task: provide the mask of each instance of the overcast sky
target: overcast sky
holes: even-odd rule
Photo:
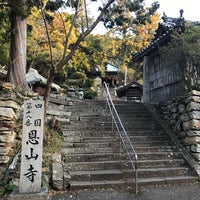
[[[200,0],[157,0],[159,2],[160,6],[159,10],[158,11],[161,15],[162,17],[163,11],[169,17],[179,17],[180,15],[179,11],[182,9],[184,10],[183,17],[188,21],[200,21]],[[98,24],[98,25],[93,32],[94,33],[98,33],[102,34],[106,32],[106,30],[103,26],[102,24]],[[96,7],[97,3],[96,2],[91,4],[92,9],[94,12],[94,17],[97,13]],[[156,0],[145,0],[145,3],[147,6],[152,4],[152,3],[156,1]],[[101,5],[99,1],[99,5]]]
[[[160,9],[157,11],[162,15],[163,12],[165,12],[167,16],[172,17],[179,17],[179,13],[180,9],[183,9],[184,11],[183,16],[185,19],[186,20],[196,21],[200,21],[200,0],[157,0],[158,1],[160,5]],[[155,0],[145,0],[146,4],[149,5],[155,1]]]

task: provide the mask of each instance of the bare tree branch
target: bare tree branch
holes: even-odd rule
[[[76,10],[73,18],[71,24],[70,28],[67,35],[66,34],[66,38],[63,54],[63,60],[66,56],[66,52],[69,44],[69,38],[71,34],[76,21],[76,19],[78,16],[80,1],[81,0],[77,0],[76,3],[77,7],[76,5]]]
[[[86,19],[87,28],[89,28],[88,19],[87,11],[86,0],[84,0],[85,11]]]
[[[40,10],[44,23],[46,31],[48,42],[49,46],[50,56],[52,67],[54,66],[53,59],[52,46],[50,37],[48,29],[47,21],[45,17],[45,14],[43,10],[41,0],[39,0],[40,6],[41,7]]]
[[[63,58],[57,65],[58,69],[59,68],[65,65],[68,61],[74,54],[78,46],[88,34],[92,33],[91,32],[97,25],[102,19],[107,9],[115,0],[109,0],[107,4],[102,8],[101,12],[97,18],[89,28],[88,26],[88,29],[80,35],[76,42],[73,46],[71,50],[68,55]]]

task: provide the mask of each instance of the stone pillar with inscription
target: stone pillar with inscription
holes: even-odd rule
[[[42,166],[43,144],[43,138],[44,116],[44,102],[40,100],[28,100],[24,102],[23,126],[22,143],[21,160],[20,177],[19,190],[17,194],[13,195],[14,198],[9,199],[33,199],[42,200],[47,199],[47,192],[43,190],[41,186],[42,174]]]

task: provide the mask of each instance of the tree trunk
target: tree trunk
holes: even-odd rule
[[[61,69],[64,65],[68,63],[68,62],[74,54],[80,44],[85,38],[87,36],[91,33],[91,32],[97,25],[102,19],[104,15],[109,7],[115,0],[109,0],[106,5],[105,5],[101,11],[101,12],[97,18],[90,27],[88,27],[86,31],[81,34],[73,46],[73,47],[70,52],[66,55],[66,49],[64,50],[63,59],[56,65],[52,64],[52,66],[50,74],[47,82],[47,86],[45,92],[44,98],[45,106],[45,115],[46,117],[46,112],[48,105],[49,97],[51,89],[51,86],[58,71],[58,69]],[[67,48],[68,44],[68,40],[71,32],[67,35],[65,48]],[[46,30],[47,32],[47,36],[48,34],[48,30]],[[50,47],[51,49],[51,45],[49,41]],[[75,18],[74,20],[77,18],[75,16]],[[75,24],[72,24],[72,25],[73,26]],[[78,13],[74,14],[77,15],[77,14]],[[74,23],[75,21],[72,22]],[[45,21],[45,18],[44,19]]]
[[[44,96],[44,115],[46,118],[46,112],[48,107],[49,97],[51,91],[51,87],[56,75],[56,70],[55,66],[51,66],[53,67],[51,68],[49,77],[47,81],[47,84]]]
[[[13,84],[17,86],[21,86],[26,88],[24,89],[29,89],[25,79],[26,69],[26,54],[27,32],[27,28],[26,19],[16,15],[15,11],[11,11],[11,36],[10,55],[10,66],[8,72],[8,80]]]

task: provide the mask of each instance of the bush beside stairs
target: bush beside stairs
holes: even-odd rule
[[[61,151],[62,163],[53,163],[53,185],[58,189],[66,189],[75,190],[82,189],[117,188],[122,189],[135,187],[135,174],[132,169],[129,161],[125,152],[121,147],[119,137],[115,131],[112,131],[112,120],[110,115],[105,111],[106,105],[105,101],[85,100],[80,101],[75,101],[69,106],[64,106],[65,112],[72,112],[70,119],[70,123],[66,124],[62,124],[62,129],[64,140],[63,146]],[[115,101],[114,103],[121,119],[138,155],[138,184],[139,188],[151,185],[184,184],[195,183],[198,181],[198,176],[195,172],[183,157],[181,149],[176,147],[176,145],[165,132],[164,130],[148,111],[142,103],[123,101]]]

